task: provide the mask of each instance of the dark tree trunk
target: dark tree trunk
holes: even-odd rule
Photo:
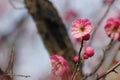
[[[68,60],[72,71],[74,67],[73,57],[74,57],[76,53],[73,48],[73,47],[69,38],[64,24],[63,23],[56,10],[53,6],[52,3],[47,0],[25,0],[25,4],[27,8],[29,13],[31,14],[37,26],[39,32],[42,37],[43,40],[46,47],[52,56],[52,54],[54,54],[58,53]]]

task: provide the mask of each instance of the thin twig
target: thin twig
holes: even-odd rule
[[[108,71],[102,75],[97,77],[96,80],[101,80],[99,79],[103,78],[112,72],[118,73],[115,69],[120,66],[120,62],[117,64],[112,68]]]
[[[84,40],[82,40],[81,45],[79,52],[79,53],[78,57],[79,55],[78,62],[78,63],[80,71],[80,75],[83,76],[82,68],[82,64],[83,64],[81,61],[81,53],[83,46]]]
[[[84,76],[82,80],[85,80],[89,77],[96,73],[103,63],[103,62],[105,58],[105,51],[103,49],[103,56],[100,62],[97,66],[94,70],[92,70],[94,71],[89,74]]]
[[[5,69],[5,73],[10,73],[11,70],[13,66],[14,58],[14,44],[12,47],[10,58],[8,66],[6,70]]]
[[[76,74],[79,70],[79,67],[78,62],[77,64],[76,62],[75,69],[72,76],[72,80],[75,80]]]
[[[114,42],[111,38],[111,40],[107,46],[106,47],[104,51],[103,49],[103,57],[99,64],[98,63],[97,67],[93,70],[94,71],[89,74],[84,76],[83,79],[84,80],[85,80],[89,77],[96,73],[99,69],[103,63],[105,59],[106,56],[104,56],[108,53],[106,52],[109,51],[112,47],[114,43]]]
[[[23,77],[27,78],[31,76],[30,75],[26,75],[14,74],[6,74],[9,76],[14,76]]]
[[[117,56],[117,55],[119,51],[120,46],[116,48],[112,59],[110,65],[109,65],[107,70],[110,69],[113,63],[113,62]]]
[[[10,4],[11,4],[13,8],[17,10],[18,9],[25,9],[25,7],[19,7],[19,8],[14,5],[13,0],[8,0]]]
[[[98,29],[103,20],[105,19],[110,10],[112,6],[115,1],[110,4],[109,5],[104,14],[101,18],[95,25],[94,31],[93,32],[91,36],[91,38],[89,42],[89,45],[91,45],[96,32],[97,32]]]
[[[82,70],[81,64],[82,66],[82,64],[80,60],[80,57],[83,46],[83,42],[85,41],[82,40],[80,48],[78,55],[78,62],[76,64],[74,72],[72,78],[72,80],[74,80],[76,75],[79,70],[80,72],[81,77],[83,75]],[[80,68],[81,68],[81,69],[80,70]]]

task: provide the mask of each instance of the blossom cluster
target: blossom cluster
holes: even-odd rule
[[[72,34],[74,38],[80,39],[86,41],[88,41],[90,38],[90,32],[91,34],[93,27],[92,29],[92,25],[91,22],[87,19],[78,19],[74,21],[73,22],[71,28],[71,34]],[[94,50],[91,46],[87,46],[85,50],[85,52],[83,56],[84,59],[88,59],[88,58],[93,56],[94,54]],[[75,56],[74,59],[75,62],[79,61],[78,60],[78,56]]]
[[[78,19],[74,21],[73,20],[71,27],[71,32],[72,36],[78,40],[83,41],[88,41],[90,39],[91,35],[91,33],[93,29],[91,22],[87,19]],[[67,60],[65,60],[62,56],[58,55],[52,55],[51,58],[52,67],[53,67],[52,71],[54,75],[58,76],[62,76],[69,70],[69,66]],[[120,42],[120,20],[116,18],[111,18],[109,19],[108,19],[106,24],[104,28],[107,35],[109,37],[113,40],[119,40]],[[74,57],[74,62],[78,62],[79,57],[81,59],[79,60],[86,59],[87,59],[95,55],[93,54],[95,53],[93,48],[91,46],[87,46],[84,50],[84,55],[83,53],[82,57],[77,55],[77,56]]]

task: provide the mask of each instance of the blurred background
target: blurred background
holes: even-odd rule
[[[24,0],[0,0],[0,67],[3,71],[4,70],[6,69],[10,58],[11,48],[14,43],[15,45],[15,57],[13,71],[16,74],[30,75],[32,77],[27,78],[21,77],[14,77],[14,80],[45,80],[50,74],[52,69],[49,56],[50,56],[46,48],[45,47],[41,38],[37,31],[37,29],[35,23],[25,7],[24,2]],[[109,6],[110,2],[110,0],[50,0],[58,11],[58,12],[66,26],[67,31],[75,49],[77,52],[80,46],[80,41],[75,39],[71,36],[70,27],[71,29],[71,22],[76,19],[81,18],[85,18],[89,19],[93,23],[93,27],[95,27],[94,25],[99,22],[106,12],[106,10],[110,7],[110,8],[106,15],[99,25],[99,27],[96,32],[92,41],[91,45],[94,47],[95,51],[95,56],[92,58],[86,61],[83,70],[85,74],[87,74],[91,72],[94,68],[100,61],[103,55],[102,53],[102,49],[108,44],[110,40],[105,33],[104,28],[106,21],[109,18],[115,17],[120,18],[120,0],[115,0],[115,2],[110,6]],[[103,66],[99,71],[100,72],[105,71],[108,67],[112,60],[114,56],[111,55],[115,55],[115,60],[116,62],[120,60],[120,54],[113,54],[116,52],[113,50],[117,48],[115,47],[120,45],[119,41],[118,43],[117,41],[115,45],[109,53],[107,58]],[[112,78],[108,80],[120,80],[118,77],[117,77],[118,79]],[[92,80],[93,77],[92,77],[88,80]],[[116,75],[114,76],[119,76],[117,75]]]

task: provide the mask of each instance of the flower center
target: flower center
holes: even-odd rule
[[[117,31],[118,30],[118,26],[113,26],[115,27],[111,30],[113,31]]]
[[[85,30],[84,26],[83,28],[82,26],[80,29],[80,32],[84,32]]]

